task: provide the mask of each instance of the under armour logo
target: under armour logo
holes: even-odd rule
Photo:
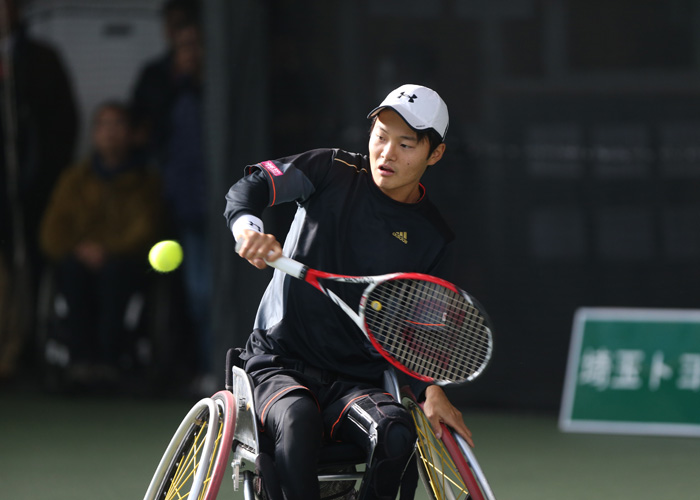
[[[415,94],[411,95],[407,95],[406,93],[402,91],[399,96],[399,98],[403,97],[407,97],[409,101],[409,103],[413,103],[416,98],[417,100],[417,96]]]

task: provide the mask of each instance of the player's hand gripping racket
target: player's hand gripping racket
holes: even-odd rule
[[[467,293],[447,281],[422,273],[395,273],[377,276],[347,276],[318,271],[287,257],[282,256],[268,265],[312,285],[331,299],[358,325],[379,353],[398,369],[420,380],[440,384],[459,383],[472,380],[480,374],[490,360],[493,344],[492,333],[486,317],[479,304]],[[361,284],[367,284],[356,312],[319,280]]]

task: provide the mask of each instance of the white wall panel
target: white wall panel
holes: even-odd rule
[[[89,119],[96,105],[106,99],[128,99],[139,70],[146,61],[160,54],[165,49],[159,13],[160,1],[93,0],[89,2],[45,0],[33,2],[27,12],[30,31],[36,38],[48,41],[58,49],[70,74],[81,119],[81,130],[76,154],[81,157],[88,149]]]

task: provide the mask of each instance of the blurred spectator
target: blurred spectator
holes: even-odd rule
[[[131,294],[142,288],[147,269],[147,251],[156,240],[161,206],[160,184],[157,174],[147,170],[143,157],[133,152],[128,108],[118,102],[107,102],[97,108],[92,125],[92,155],[66,170],[60,177],[41,225],[41,245],[43,250],[56,264],[58,288],[66,299],[68,311],[63,330],[70,348],[72,368],[90,374],[116,374],[119,362],[130,346],[125,344],[128,339],[124,326],[126,307]]]
[[[211,359],[213,348],[210,327],[209,311],[211,280],[210,252],[207,223],[206,178],[202,137],[203,119],[202,114],[203,104],[202,87],[203,65],[203,50],[201,32],[197,20],[189,19],[176,27],[172,35],[172,49],[168,71],[159,76],[168,78],[143,78],[136,88],[133,104],[140,118],[152,124],[148,150],[153,152],[163,177],[168,224],[171,229],[171,237],[180,241],[185,254],[183,273],[187,311],[192,322],[198,345],[195,383],[205,393],[211,391],[212,373]]]
[[[174,45],[177,31],[188,23],[199,21],[199,2],[195,0],[166,0],[163,5],[161,13],[166,49],[164,53],[146,64],[140,72],[133,89],[131,105],[136,125],[136,135],[137,143],[145,147],[151,147],[163,141],[167,132],[167,112],[177,91],[176,86],[179,70],[174,60],[175,54]]]
[[[0,0],[0,133],[3,137],[0,141],[0,379],[15,372],[23,344],[34,325],[36,284],[42,272],[43,264],[37,241],[39,223],[49,195],[60,172],[72,161],[77,133],[78,116],[68,75],[56,51],[50,47],[31,38],[20,20],[17,0]]]

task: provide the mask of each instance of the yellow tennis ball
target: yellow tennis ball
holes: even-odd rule
[[[177,241],[169,240],[165,240],[157,243],[152,247],[149,253],[149,262],[154,269],[160,272],[170,272],[176,269],[181,263],[183,259],[183,251],[181,246]]]

